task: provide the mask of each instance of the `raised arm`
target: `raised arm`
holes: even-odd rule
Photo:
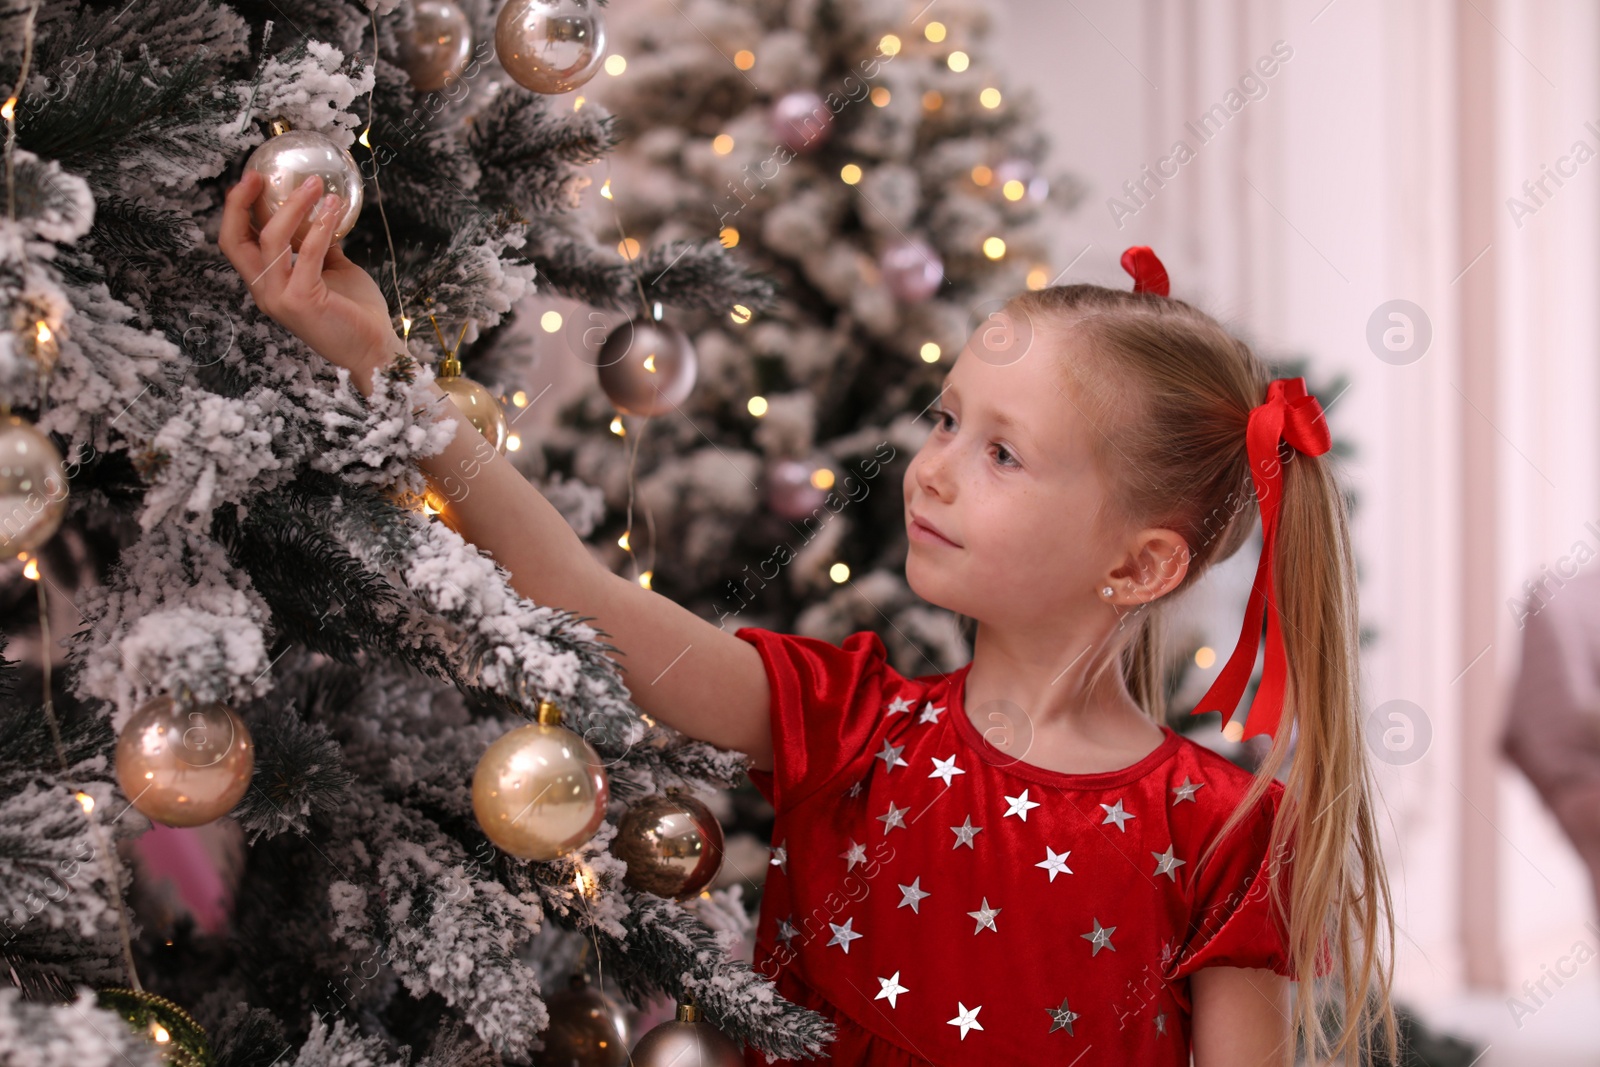
[[[516,592],[534,601],[587,615],[607,635],[635,702],[651,716],[699,740],[748,754],[758,770],[772,768],[768,681],[757,649],[659,594],[612,573],[595,560],[558,511],[448,402],[441,406],[457,424],[457,433],[443,452],[420,462],[435,490],[449,502],[441,519],[508,569]],[[345,257],[332,237],[337,211],[324,210],[292,260],[288,239],[318,199],[320,184],[303,185],[257,235],[250,223],[248,208],[260,189],[260,177],[250,172],[228,194],[218,242],[248,285],[257,306],[333,363],[347,368],[362,394],[371,394],[373,372],[405,348],[391,326],[386,302],[372,277]]]

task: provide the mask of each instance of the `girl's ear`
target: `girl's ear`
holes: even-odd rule
[[[1184,581],[1191,556],[1186,540],[1174,530],[1156,527],[1139,531],[1134,537],[1132,547],[1124,563],[1108,574],[1108,584],[1138,603],[1152,602],[1169,593]]]

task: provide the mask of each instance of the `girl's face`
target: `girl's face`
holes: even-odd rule
[[[945,379],[943,395],[928,412],[935,428],[908,467],[903,484],[909,543],[906,581],[923,600],[991,625],[1051,628],[1093,602],[1105,602],[1099,592],[1118,559],[1119,547],[1095,525],[1106,495],[1091,449],[1095,431],[1056,360],[1074,357],[1070,334],[1052,330],[1048,338],[1039,335],[1022,358],[1004,365],[985,360],[970,339]],[[923,532],[919,519],[949,540]]]

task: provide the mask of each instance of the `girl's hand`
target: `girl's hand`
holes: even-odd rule
[[[220,248],[243,278],[258,308],[291,331],[330,362],[348,368],[360,381],[405,348],[391,325],[387,302],[373,277],[345,256],[332,237],[338,219],[337,198],[330,194],[322,212],[304,237],[297,255],[291,259],[291,238],[320,196],[323,182],[314,175],[301,185],[257,234],[251,224],[250,208],[262,189],[262,175],[248,169],[237,185],[227,194],[219,237]]]

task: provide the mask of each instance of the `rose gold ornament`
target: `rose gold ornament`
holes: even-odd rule
[[[195,826],[210,822],[231,811],[249,788],[254,767],[254,747],[249,731],[235,711],[223,703],[195,702],[187,707],[164,693],[143,704],[129,719],[119,735],[115,757],[117,780],[134,807],[155,821],[171,826]]]
[[[605,26],[599,7],[588,0],[507,0],[497,19],[495,34],[496,54],[501,65],[515,82],[537,93],[552,94],[568,92],[586,83],[598,70],[605,56]]]
[[[680,900],[696,895],[713,881],[722,865],[724,840],[722,828],[709,808],[695,796],[671,790],[666,794],[646,797],[625,812],[610,850],[629,865],[624,882],[634,889]]]
[[[697,377],[697,356],[687,336],[677,327],[640,315],[622,324],[608,334],[598,354],[598,372],[600,385],[613,404],[626,413],[642,416],[660,415],[675,411],[689,396]]]
[[[464,71],[472,52],[471,28],[467,16],[453,0],[413,0],[414,29],[401,37],[402,62],[415,88],[423,92],[432,92],[443,88]]]
[[[676,1019],[660,1024],[643,1037],[633,1051],[633,1067],[741,1067],[745,1063],[742,1051],[726,1036],[703,1019],[695,1005],[679,1003]]]
[[[53,537],[62,522],[68,496],[67,480],[60,454],[51,439],[19,415],[0,416],[0,554],[8,557],[38,548]]]
[[[245,163],[246,168],[255,170],[263,176],[263,188],[252,208],[256,229],[263,227],[307,178],[317,176],[323,180],[323,195],[332,194],[340,199],[334,209],[340,213],[334,236],[336,240],[348,234],[358,219],[363,203],[362,175],[351,153],[324,134],[313,130],[292,130],[280,121],[273,126],[276,135],[257,147]],[[295,251],[323,210],[320,200],[290,239]]]
[[[560,708],[548,701],[539,702],[539,721],[512,730],[487,747],[476,768],[472,785],[474,814],[487,837],[501,849],[522,859],[549,860],[578,847],[591,838],[604,820],[609,793],[608,777],[592,745],[562,725]]]

